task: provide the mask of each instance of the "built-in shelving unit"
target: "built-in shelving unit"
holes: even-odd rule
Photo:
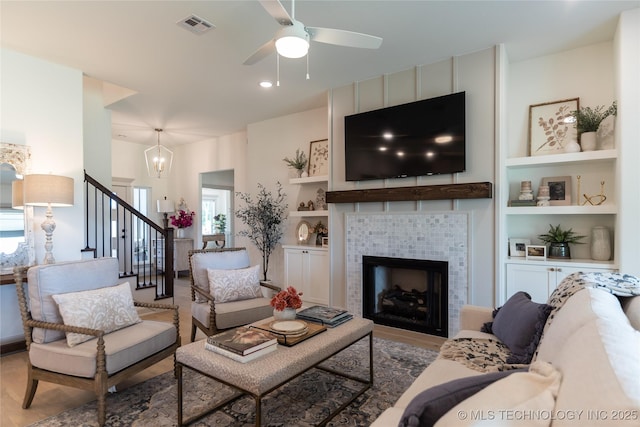
[[[501,214],[500,227],[504,227],[505,235],[510,238],[529,238],[533,244],[540,244],[537,236],[548,229],[549,224],[560,224],[564,229],[571,228],[580,234],[588,236],[591,228],[596,225],[604,225],[609,228],[614,240],[616,219],[618,212],[617,198],[615,192],[616,186],[617,150],[597,150],[596,151],[510,158],[504,160],[506,182],[502,186],[509,189],[500,194]],[[506,298],[517,290],[525,290],[543,302],[563,278],[575,271],[614,271],[618,268],[614,254],[612,260],[602,261],[592,260],[589,256],[589,239],[586,238],[583,245],[572,245],[572,259],[527,260],[523,257],[511,257],[506,252],[500,263],[505,270],[505,294],[501,297]],[[569,205],[557,206],[509,207],[509,200],[518,198],[521,180],[530,180],[536,196],[540,180],[544,177],[566,177],[571,176],[571,201]],[[592,205],[585,201],[584,194],[595,195],[601,190],[601,182],[605,182],[604,193],[607,198],[602,205]],[[581,187],[579,192],[577,176],[581,176]],[[576,256],[575,252],[580,252],[583,256]]]
[[[292,178],[289,180],[289,184],[294,185],[319,184],[326,185],[328,182],[328,175],[323,175],[321,176],[317,176],[296,178]],[[312,210],[290,211],[289,214],[290,217],[304,218],[305,217],[328,217],[329,213],[328,210],[318,209]]]

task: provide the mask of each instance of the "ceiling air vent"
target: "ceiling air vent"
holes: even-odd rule
[[[195,34],[200,35],[210,30],[215,28],[216,26],[206,20],[195,15],[191,15],[177,22],[176,24],[182,27]]]

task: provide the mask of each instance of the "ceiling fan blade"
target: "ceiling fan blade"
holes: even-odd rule
[[[323,43],[350,47],[361,48],[375,49],[379,48],[382,43],[383,38],[366,34],[343,30],[315,27],[307,27],[311,40]]]
[[[279,0],[259,0],[264,9],[281,25],[292,25],[292,18],[284,7]]]
[[[243,65],[252,65],[260,61],[275,52],[275,40],[271,40],[264,44],[250,56],[244,61]]]

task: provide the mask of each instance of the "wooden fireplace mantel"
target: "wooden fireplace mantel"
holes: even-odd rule
[[[443,200],[448,199],[463,199],[492,198],[492,182],[477,182],[474,183],[434,185],[407,187],[400,187],[354,190],[336,191],[330,191],[326,192],[326,203],[332,203],[382,202],[393,201]]]

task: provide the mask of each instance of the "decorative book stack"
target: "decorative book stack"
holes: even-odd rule
[[[276,350],[277,346],[277,336],[267,331],[251,327],[239,327],[208,337],[205,343],[205,348],[216,353],[226,356],[241,363],[245,363]]]
[[[297,318],[308,321],[322,324],[328,327],[335,327],[349,320],[353,317],[348,311],[340,309],[316,305],[302,310],[297,313]]]

